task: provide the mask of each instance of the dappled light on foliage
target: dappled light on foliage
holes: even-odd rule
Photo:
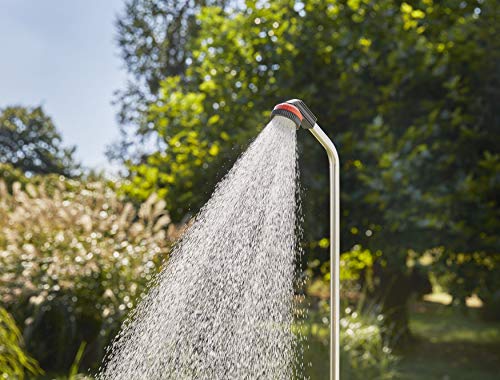
[[[165,210],[165,202],[152,195],[136,211],[131,204],[121,201],[112,189],[103,182],[90,182],[86,183],[56,177],[48,179],[38,186],[28,183],[23,191],[19,183],[14,183],[10,193],[4,182],[0,182],[0,297],[19,322],[25,322],[23,328],[28,347],[43,364],[56,367],[68,362],[68,356],[74,355],[81,341],[87,341],[97,353],[101,352],[127,312],[132,308],[136,300],[168,254],[175,228],[169,227],[170,219]],[[44,341],[39,340],[40,335],[44,337]]]
[[[386,329],[384,325],[384,317],[374,305],[364,305],[362,301],[358,301],[349,306],[347,302],[343,302],[342,313],[340,321],[340,360],[341,378],[360,380],[367,379],[386,380],[399,378],[397,368],[400,358],[393,353],[392,342],[388,338]],[[329,345],[328,305],[324,302],[320,302],[317,309],[311,311],[307,323],[302,326],[303,332],[307,337],[308,346],[305,351],[305,362],[311,361],[315,364],[308,369],[307,374],[313,379],[324,379],[324,373],[328,373],[329,357],[328,353]]]
[[[80,168],[74,157],[75,147],[61,147],[62,137],[56,129],[51,118],[47,115],[41,107],[28,107],[12,106],[10,107],[0,108],[0,165],[9,164],[22,171],[31,175],[36,174],[46,174],[55,173],[69,176],[79,174]]]
[[[403,378],[468,377],[462,370],[471,369],[471,378],[496,378],[498,365],[482,365],[500,351],[498,334],[473,333],[476,325],[497,331],[500,318],[500,218],[498,201],[500,192],[500,112],[500,2],[488,0],[310,0],[257,1],[197,0],[124,0],[124,9],[116,18],[116,40],[127,78],[114,97],[121,134],[119,142],[108,149],[108,157],[123,169],[116,181],[82,168],[75,160],[75,147],[65,145],[45,106],[8,106],[0,108],[0,303],[11,314],[0,312],[0,335],[9,337],[0,341],[0,375],[6,350],[15,350],[15,376],[21,377],[22,363],[37,368],[25,353],[36,358],[47,372],[68,373],[81,346],[81,369],[97,367],[107,345],[160,266],[226,172],[268,121],[273,105],[293,97],[304,99],[337,147],[341,160],[341,265],[342,297],[350,305],[342,320],[342,376],[357,379],[397,379],[395,345],[418,349],[423,338],[423,355],[403,354]],[[330,279],[327,159],[321,146],[304,130],[297,131],[303,218],[303,276],[311,281],[304,298],[311,301],[311,314],[303,326],[311,337],[311,379],[324,379],[328,362],[328,300]],[[428,304],[415,300],[428,293],[445,292],[451,306],[434,315]],[[481,307],[471,313],[465,300],[474,295]],[[365,296],[375,307],[352,305]]]

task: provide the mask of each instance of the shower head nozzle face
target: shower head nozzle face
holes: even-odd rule
[[[301,123],[303,119],[302,115],[298,108],[291,104],[287,103],[281,103],[276,105],[273,110],[271,114],[271,120],[274,116],[279,115],[285,117],[291,120],[296,124],[297,128],[300,128]]]
[[[288,118],[293,121],[297,125],[297,129],[301,127],[305,129],[309,129],[314,128],[317,118],[310,110],[307,106],[302,100],[298,99],[292,99],[284,103],[281,103],[275,106],[271,114],[271,119],[276,115],[280,115]]]

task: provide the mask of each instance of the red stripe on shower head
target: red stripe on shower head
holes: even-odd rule
[[[288,111],[292,113],[299,118],[300,121],[304,120],[303,119],[303,117],[299,109],[293,105],[286,103],[280,103],[274,107],[273,111],[278,110],[284,110]]]

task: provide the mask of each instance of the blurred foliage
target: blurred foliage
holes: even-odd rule
[[[488,319],[500,321],[500,276],[498,276],[498,269],[500,265],[500,259],[499,255],[489,255],[483,252],[465,253],[459,253],[447,252],[442,248],[432,251],[434,262],[433,271],[438,277],[439,284],[448,292],[454,296],[454,304],[465,310],[466,304],[466,298],[473,294],[478,295],[484,303],[483,310],[484,317]]]
[[[68,370],[82,341],[89,342],[82,362],[88,367],[99,363],[105,346],[117,331],[123,319],[167,255],[172,242],[178,233],[165,210],[165,202],[152,195],[136,211],[131,204],[122,202],[113,190],[101,182],[81,182],[60,177],[48,177],[37,186],[29,182],[23,191],[19,183],[14,183],[10,193],[4,182],[0,182],[0,300],[22,326],[27,348],[46,370]]]
[[[5,379],[14,379],[23,380],[27,372],[33,375],[44,374],[36,361],[25,353],[22,347],[23,343],[21,334],[14,320],[4,308],[0,306],[0,376]]]
[[[368,307],[360,301],[352,307],[344,307],[340,323],[340,377],[347,379],[398,379],[397,367],[399,359],[392,351],[384,332],[383,317],[375,307]],[[326,304],[321,304],[324,306],[318,310],[311,312],[301,328],[305,336],[304,360],[307,366],[305,372],[312,379],[324,379],[329,372],[329,335],[328,308]]]
[[[81,378],[78,373],[79,367],[85,350],[86,344],[84,341],[83,343],[81,343],[76,354],[75,359],[72,365],[71,365],[68,377],[68,380],[76,380],[80,378]]]
[[[61,136],[55,127],[50,117],[46,115],[41,107],[35,107],[29,108],[16,106],[0,109],[0,165],[9,164],[22,172],[30,175],[54,173],[69,176],[78,174],[79,168],[73,156],[76,147],[66,148],[61,147]],[[0,173],[4,174],[3,166]]]
[[[408,299],[430,290],[427,275],[429,267],[458,304],[474,293],[485,303],[482,314],[489,319],[500,319],[500,251],[498,194],[500,190],[500,121],[497,109],[500,99],[500,2],[484,0],[420,0],[409,2],[392,0],[224,1],[127,0],[125,10],[117,19],[118,43],[130,80],[117,95],[122,141],[110,150],[110,156],[127,164],[128,179],[115,185],[94,172],[77,181],[66,178],[80,173],[71,148],[61,147],[61,136],[42,108],[8,107],[0,110],[0,299],[22,329],[27,350],[46,368],[75,375],[79,366],[87,368],[99,363],[104,349],[162,262],[180,231],[171,222],[185,221],[205,203],[216,184],[267,121],[273,105],[294,96],[305,100],[337,145],[342,161],[342,261],[343,299],[364,291],[381,301],[381,308],[350,307],[342,318],[342,377],[385,379],[394,378],[396,360],[386,339],[392,329],[402,338],[408,331]],[[305,219],[305,248],[309,274],[329,281],[327,162],[324,151],[310,135],[299,138]],[[310,357],[325,358],[310,369],[312,377],[323,378],[328,360],[327,286],[317,281],[308,292],[320,298],[304,328],[311,341]],[[20,348],[22,338],[12,318],[0,307],[0,371],[14,377],[40,369]],[[135,204],[124,202],[122,194]]]
[[[122,162],[132,158],[139,160],[148,151],[143,147],[152,142],[154,147],[159,142],[145,115],[147,108],[158,99],[161,81],[168,76],[185,74],[188,63],[192,58],[192,53],[187,47],[189,40],[198,34],[199,26],[195,17],[201,7],[211,5],[223,5],[228,1],[222,0],[197,0],[189,1],[161,0],[126,0],[124,12],[118,16],[116,21],[118,46],[128,74],[128,80],[125,88],[117,91],[115,102],[119,107],[118,119],[120,123],[121,140],[108,148],[108,156],[112,159]],[[141,143],[136,144],[139,136]]]
[[[24,186],[30,181],[20,170],[13,167],[13,165],[0,163],[0,177],[3,181],[8,187],[10,189],[13,183],[17,182]]]
[[[406,305],[417,283],[423,285],[426,274],[421,266],[416,273],[406,265],[410,250],[421,254],[434,247],[445,246],[441,262],[446,265],[461,253],[491,257],[494,267],[475,266],[456,279],[467,283],[466,288],[480,290],[472,270],[483,270],[482,275],[491,279],[498,267],[499,240],[498,173],[500,128],[496,109],[500,96],[500,27],[497,21],[499,2],[450,0],[444,1],[422,0],[409,3],[391,0],[305,1],[248,1],[240,9],[216,7],[196,8],[199,29],[183,46],[191,55],[182,74],[169,73],[162,82],[158,98],[143,114],[148,122],[147,136],[154,136],[158,143],[155,151],[129,163],[130,181],[123,190],[135,199],[146,199],[153,191],[165,198],[173,220],[178,221],[199,209],[225,171],[267,120],[271,106],[290,97],[303,98],[318,116],[327,133],[334,138],[342,159],[342,251],[358,245],[383,254],[376,260],[374,272],[381,300],[391,300],[384,311],[400,322],[396,327],[406,332],[408,319]],[[302,176],[308,205],[305,209],[305,237],[308,242],[321,241],[328,233],[326,160],[321,146],[309,136],[300,140]],[[320,246],[305,256],[323,262],[328,260],[328,251]],[[492,293],[494,289],[487,285],[483,293]]]

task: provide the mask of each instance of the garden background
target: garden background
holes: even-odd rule
[[[500,369],[500,211],[497,199],[500,192],[500,2],[484,0],[404,1],[385,0],[311,1],[214,1],[125,0],[114,25],[116,47],[128,77],[113,97],[121,137],[106,149],[108,158],[119,174],[95,170],[78,163],[74,147],[65,144],[47,109],[41,104],[5,104],[0,109],[0,369],[5,378],[75,378],[95,375],[107,345],[162,263],[167,263],[170,249],[230,166],[269,119],[270,107],[293,96],[305,100],[337,145],[341,158],[342,377],[348,379],[495,379]],[[327,379],[329,268],[327,160],[321,147],[305,131],[298,131],[301,175],[304,222],[302,271],[307,280],[304,292],[309,311],[301,330],[309,339],[305,353],[310,379]]]

